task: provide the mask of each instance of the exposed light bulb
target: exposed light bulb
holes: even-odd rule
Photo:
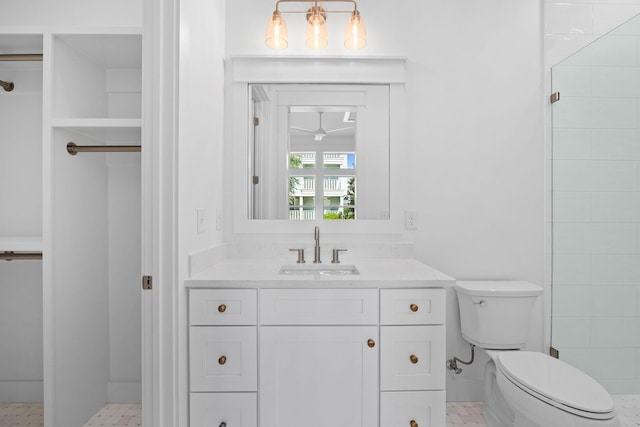
[[[360,49],[366,46],[366,27],[362,18],[357,10],[354,10],[347,24],[345,31],[345,37],[344,46],[349,49]]]
[[[315,50],[326,48],[328,45],[328,34],[325,17],[323,13],[325,11],[320,7],[312,7],[308,13],[308,23],[306,33],[306,41],[305,43],[307,47]]]
[[[265,38],[265,43],[270,49],[281,50],[288,46],[288,33],[285,21],[280,12],[276,10],[268,22]]]

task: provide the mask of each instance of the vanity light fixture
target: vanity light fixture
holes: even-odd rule
[[[334,13],[350,13],[345,30],[344,46],[349,49],[360,49],[366,46],[366,28],[363,20],[357,8],[356,2],[352,0],[326,0],[322,2],[317,1],[293,0],[278,0],[273,13],[268,22],[266,31],[265,42],[268,47],[275,50],[285,49],[288,45],[288,33],[285,21],[282,14],[306,14],[307,26],[305,40],[306,46],[311,49],[322,49],[328,47],[328,34],[326,24],[327,14]],[[283,11],[279,9],[281,3],[310,3],[310,7],[305,11]],[[323,3],[350,3],[354,5],[352,11],[338,10],[330,11],[324,9]]]

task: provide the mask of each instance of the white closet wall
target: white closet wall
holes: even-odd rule
[[[0,61],[0,80],[14,83],[15,87],[10,93],[0,88],[0,252],[40,252],[42,248],[42,89],[43,72],[42,62],[10,62]],[[43,398],[43,367],[42,262],[37,260],[0,261],[0,402],[41,402]],[[25,34],[0,34],[0,54],[42,53],[42,36]]]

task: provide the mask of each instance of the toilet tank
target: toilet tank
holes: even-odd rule
[[[523,348],[526,343],[532,317],[532,310],[537,298],[542,294],[542,288],[532,283],[521,281],[458,281],[455,286],[459,305],[462,336],[469,342],[481,348],[490,349],[516,349]]]

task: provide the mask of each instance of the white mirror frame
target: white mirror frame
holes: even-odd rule
[[[322,233],[359,234],[394,234],[403,232],[403,183],[407,184],[408,174],[402,160],[408,151],[406,113],[406,58],[390,57],[360,57],[356,58],[334,57],[233,57],[225,61],[228,96],[227,109],[230,113],[228,139],[232,156],[231,171],[226,176],[231,178],[232,198],[228,199],[232,204],[233,233],[307,233],[315,225],[321,226]],[[249,193],[249,138],[249,104],[248,87],[249,83],[388,84],[390,89],[390,171],[389,220],[325,220],[321,219],[304,221],[248,219]]]

